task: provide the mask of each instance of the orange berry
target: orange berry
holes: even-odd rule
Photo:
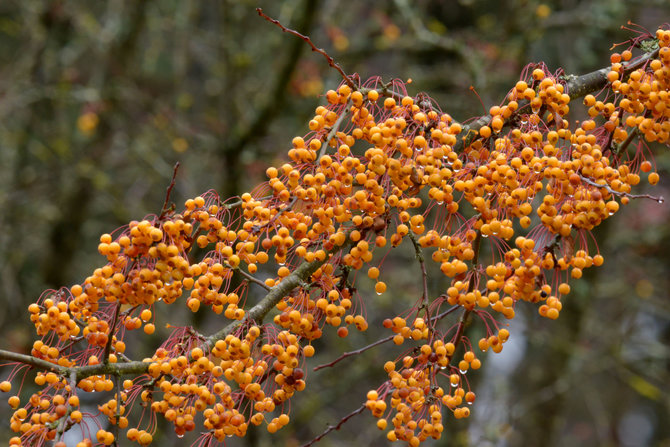
[[[15,396],[13,396],[8,399],[8,403],[12,409],[16,409],[20,405],[20,401],[19,397]]]
[[[140,317],[142,320],[142,321],[146,322],[151,319],[152,315],[152,314],[151,310],[147,309],[145,309],[141,312]]]

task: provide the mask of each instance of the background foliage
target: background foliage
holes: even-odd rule
[[[544,60],[550,68],[578,74],[608,65],[609,45],[629,38],[619,26],[629,20],[651,29],[670,18],[670,8],[665,1],[489,0],[410,0],[341,2],[336,0],[236,1],[199,2],[194,0],[114,1],[109,2],[12,0],[0,3],[0,290],[2,347],[22,351],[32,340],[25,308],[47,288],[76,283],[102,261],[96,251],[98,236],[145,214],[159,212],[175,161],[182,163],[174,196],[180,201],[214,187],[223,195],[239,194],[262,180],[265,167],[282,159],[293,136],[305,134],[307,121],[326,89],[338,85],[339,76],[301,42],[258,18],[253,8],[260,6],[283,23],[308,34],[351,73],[412,79],[411,91],[426,91],[457,120],[485,113],[480,101],[468,88],[473,84],[486,108],[500,101],[526,63]],[[449,421],[441,445],[670,445],[670,392],[670,333],[668,205],[637,201],[597,231],[606,266],[591,272],[589,280],[578,282],[557,323],[540,319],[532,309],[520,309],[513,337],[501,355],[490,358],[476,375],[478,398],[470,420]],[[294,399],[292,421],[273,442],[296,446],[313,438],[363,402],[366,390],[383,380],[381,347],[344,362],[339,368],[310,372],[309,390]],[[420,293],[415,272],[399,269],[383,301],[371,299],[367,313],[372,328]],[[387,445],[366,412],[320,445]],[[376,340],[374,329],[342,340],[325,337],[311,367]],[[654,193],[669,197],[667,177],[670,155],[656,156],[663,184]],[[215,322],[184,312],[181,322],[216,328]],[[236,443],[256,445],[268,435],[258,430]],[[1,417],[0,441],[8,439],[7,417]],[[397,257],[384,262],[389,271],[407,260]],[[184,444],[170,435],[155,442]]]

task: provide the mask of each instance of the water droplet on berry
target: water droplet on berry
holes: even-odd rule
[[[459,372],[464,375],[467,373],[467,370],[460,370],[459,368]]]
[[[663,197],[659,197],[657,201],[660,204],[664,203],[664,199]]]

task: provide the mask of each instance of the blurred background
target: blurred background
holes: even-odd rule
[[[412,80],[410,95],[424,90],[458,121],[479,115],[502,99],[526,63],[545,61],[550,69],[582,74],[607,65],[610,47],[632,36],[620,27],[629,20],[651,30],[670,19],[670,4],[664,0],[497,0],[281,1],[111,0],[103,3],[80,0],[2,0],[0,8],[0,348],[25,352],[34,337],[26,309],[46,289],[77,283],[103,262],[96,249],[99,235],[160,209],[176,162],[182,163],[172,198],[178,203],[213,188],[225,196],[243,193],[263,180],[266,167],[283,162],[292,137],[308,132],[307,123],[327,89],[337,87],[341,78],[299,38],[284,33],[255,14],[256,6],[288,26],[308,34],[350,73]],[[575,283],[558,322],[541,319],[534,307],[520,305],[502,355],[486,356],[483,369],[469,375],[479,397],[467,421],[446,417],[443,439],[428,446],[670,446],[670,231],[668,202],[634,201],[595,233],[606,262]],[[316,356],[306,365],[308,388],[292,400],[291,424],[271,439],[263,428],[227,445],[303,445],[364,402],[366,392],[384,381],[383,363],[400,352],[386,345],[314,373],[310,368],[379,339],[381,322],[418,298],[417,272],[407,267],[412,250],[394,250],[385,262],[390,293],[364,295],[371,329],[342,340],[328,334],[318,343]],[[321,446],[386,445],[386,438],[366,411],[320,442]],[[183,306],[170,309],[172,324],[197,324],[205,334],[221,323],[214,317],[187,312]],[[652,193],[670,198],[670,153],[657,151],[656,163],[662,180]],[[139,337],[133,352],[140,357],[161,344],[159,330],[153,338]],[[191,440],[158,431],[156,443],[166,446],[187,445]],[[0,405],[0,442],[9,439],[7,404]],[[430,289],[438,295],[445,285],[436,279]],[[473,85],[482,101],[468,89]]]

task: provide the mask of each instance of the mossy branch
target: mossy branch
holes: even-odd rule
[[[104,363],[74,367],[67,367],[55,364],[45,360],[32,356],[4,350],[0,350],[0,359],[19,363],[31,366],[40,370],[54,372],[63,376],[70,377],[73,372],[76,374],[76,381],[95,375],[111,375],[118,376],[139,375],[147,372],[150,362],[135,361],[124,363]]]

